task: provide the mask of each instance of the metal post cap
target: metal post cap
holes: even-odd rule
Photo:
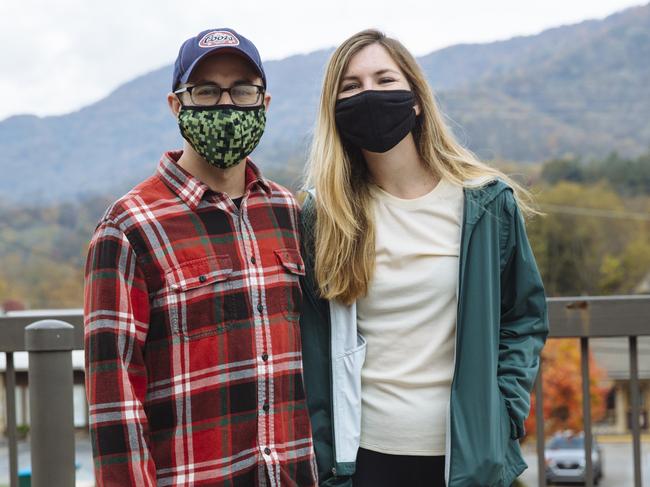
[[[74,348],[74,327],[65,322],[57,320],[41,320],[25,327],[25,346],[27,351],[48,351],[71,350]]]

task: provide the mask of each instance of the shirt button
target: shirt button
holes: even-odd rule
[[[268,412],[270,409],[270,407],[268,403],[265,403],[263,406],[263,408],[264,412]]]
[[[207,277],[204,275],[200,275],[202,276],[199,276],[199,280],[202,284],[203,283],[207,280]]]
[[[267,353],[263,353],[261,357],[263,361],[267,361],[269,357]]]
[[[271,453],[270,447],[269,449],[268,447],[264,449],[264,454],[266,455],[270,455]]]
[[[252,264],[256,264],[256,260],[255,257],[251,257],[250,261]]]
[[[263,312],[264,308],[262,303],[259,303],[257,307],[257,310],[261,313]]]

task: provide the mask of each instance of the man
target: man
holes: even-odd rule
[[[298,207],[288,190],[264,178],[248,157],[263,133],[270,96],[266,92],[266,78],[258,51],[251,42],[231,29],[215,29],[202,32],[182,44],[174,68],[172,91],[166,98],[185,140],[183,151],[164,153],[155,173],[111,206],[100,221],[90,245],[86,270],[85,309],[86,379],[97,486],[316,486],[316,477],[309,417],[304,398],[298,317],[302,298],[298,278],[304,274],[297,231]]]

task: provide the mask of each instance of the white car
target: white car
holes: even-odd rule
[[[547,444],[545,450],[546,476],[548,484],[555,483],[586,483],[586,473],[584,443],[584,433],[574,434],[570,432],[557,433]],[[593,438],[592,449],[592,460],[594,484],[597,485],[603,476],[603,458],[601,448]]]

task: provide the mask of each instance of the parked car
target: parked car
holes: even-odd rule
[[[585,446],[584,433],[561,432],[555,435],[547,444],[545,450],[546,476],[548,484],[557,483],[586,483]],[[598,485],[603,476],[603,456],[602,451],[594,437],[592,444],[592,460],[594,484]]]

